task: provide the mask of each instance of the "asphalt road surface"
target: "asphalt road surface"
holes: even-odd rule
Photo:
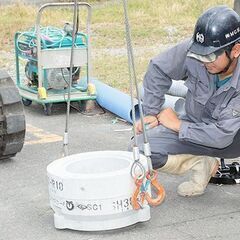
[[[23,150],[13,159],[0,161],[0,240],[64,240],[68,239],[95,240],[99,239],[130,240],[162,239],[167,240],[185,240],[200,239],[204,240],[239,239],[240,205],[240,186],[219,186],[210,184],[203,196],[191,198],[184,198],[177,195],[176,190],[179,183],[185,180],[188,176],[181,177],[159,174],[159,181],[164,185],[167,195],[163,204],[151,209],[151,218],[148,222],[140,223],[121,229],[102,232],[85,232],[69,230],[56,230],[53,221],[53,212],[49,206],[47,175],[46,168],[48,164],[62,156],[62,138],[65,126],[65,104],[54,105],[52,116],[44,116],[41,105],[33,104],[25,108],[27,127],[26,141]],[[114,131],[116,130],[130,128],[129,124],[116,120],[116,116],[109,113],[93,116],[87,116],[72,110],[70,118],[69,143],[69,153],[73,154],[82,152],[102,150],[126,150],[131,135],[130,131]]]

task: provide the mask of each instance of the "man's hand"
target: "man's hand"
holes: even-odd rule
[[[163,110],[157,115],[157,116],[159,123],[168,128],[174,131],[179,132],[180,126],[181,124],[181,120],[178,119],[176,112],[174,112],[172,108],[167,108]]]
[[[144,117],[144,124],[148,125],[148,128],[152,128],[157,126],[158,124],[158,120],[156,116],[154,116],[148,115]],[[136,124],[135,128],[137,133],[138,134],[142,133],[143,129],[142,131],[142,125],[140,119]]]

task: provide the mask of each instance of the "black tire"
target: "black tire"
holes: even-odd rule
[[[44,114],[48,116],[50,116],[52,113],[52,103],[47,103],[45,104],[44,105]]]
[[[28,99],[22,98],[22,102],[24,106],[30,106],[32,103],[32,101]]]
[[[16,153],[21,151],[24,143],[26,126],[25,125],[25,119],[23,107],[22,100],[18,91],[13,81],[6,71],[0,70],[0,160],[9,158],[16,155]]]

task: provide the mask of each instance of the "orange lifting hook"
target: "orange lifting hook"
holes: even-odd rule
[[[135,182],[135,183],[137,187],[135,191],[132,196],[131,201],[132,206],[134,210],[137,210],[141,208],[141,207],[140,203],[139,203],[137,198],[139,194],[141,186],[142,186],[143,182],[143,178],[141,179],[137,179],[136,177]],[[144,196],[142,193],[141,195],[141,203],[142,205],[144,200]]]
[[[157,195],[157,196],[154,200],[146,191],[139,193],[141,192],[140,191],[140,189],[143,183],[143,179],[137,179],[136,178],[135,183],[137,187],[131,199],[131,201],[133,209],[137,210],[141,208],[145,198],[149,205],[154,206],[160,205],[163,201],[165,197],[165,191],[163,187],[157,180],[157,171],[153,170],[152,172],[153,176],[148,172],[146,176],[146,178],[150,181],[152,186],[153,186],[155,191]],[[140,204],[137,198],[139,194],[140,193],[140,197]]]
[[[152,172],[153,174],[153,178],[149,172],[148,172],[147,176],[146,176],[148,180],[151,180],[151,185],[155,187],[155,191],[157,195],[157,197],[155,199],[151,198],[149,194],[146,191],[145,196],[145,197],[148,203],[152,206],[156,206],[161,204],[165,198],[165,191],[162,185],[158,182],[157,177],[157,171],[153,170]]]

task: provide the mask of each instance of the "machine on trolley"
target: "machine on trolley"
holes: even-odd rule
[[[53,103],[67,102],[67,90],[70,77],[70,64],[71,48],[74,44],[74,53],[71,90],[71,101],[76,101],[95,100],[96,96],[94,89],[90,83],[90,70],[91,66],[90,59],[90,31],[91,9],[90,5],[82,2],[78,4],[78,19],[79,17],[79,9],[87,8],[86,23],[86,28],[83,32],[77,31],[75,35],[75,39],[72,39],[72,34],[73,28],[71,24],[65,23],[62,29],[50,26],[44,27],[40,26],[41,18],[44,10],[50,8],[73,8],[73,3],[49,3],[44,5],[39,9],[34,27],[25,32],[17,32],[15,35],[16,73],[17,86],[25,106],[29,106],[32,102],[36,102],[42,104],[46,115],[51,115],[51,108]],[[79,30],[79,20],[77,28]]]

